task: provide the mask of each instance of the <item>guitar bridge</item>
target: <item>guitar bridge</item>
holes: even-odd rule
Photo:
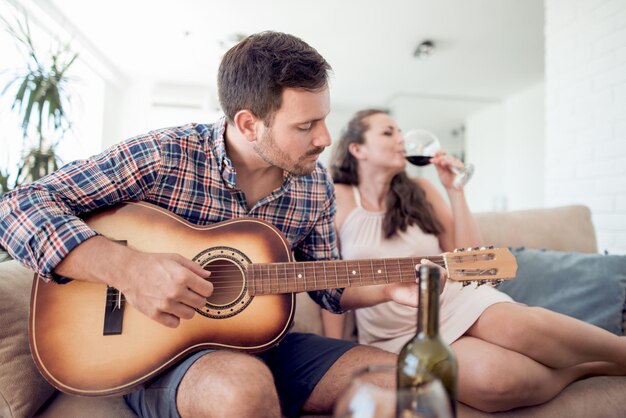
[[[113,287],[107,286],[104,320],[103,335],[118,335],[122,333],[123,316],[125,304],[122,295],[123,294]]]

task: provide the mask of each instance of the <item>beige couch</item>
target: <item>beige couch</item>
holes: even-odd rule
[[[28,304],[32,274],[15,262],[11,261],[0,264],[0,363],[0,418],[6,418],[35,416],[40,418],[63,417],[89,418],[134,417],[121,398],[83,398],[61,394],[48,385],[39,375],[30,357],[27,335]],[[525,246],[531,248],[547,248],[566,251],[597,252],[595,234],[588,209],[580,205],[558,208],[502,213],[478,213],[477,218],[486,242],[498,246]],[[595,377],[574,383],[553,400],[543,405],[496,414],[486,414],[462,405],[459,409],[459,417],[482,417],[491,416],[514,417],[611,417],[626,416],[626,377]],[[298,305],[294,330],[321,333],[320,310],[306,294],[298,295]]]

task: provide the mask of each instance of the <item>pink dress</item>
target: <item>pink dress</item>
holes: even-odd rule
[[[353,187],[356,204],[356,208],[348,215],[339,233],[343,259],[393,258],[437,255],[442,253],[437,237],[431,234],[426,234],[416,225],[409,226],[406,230],[389,239],[383,238],[382,225],[384,213],[369,212],[362,207],[358,190]],[[464,287],[458,282],[448,281],[440,298],[440,335],[446,343],[450,344],[462,336],[488,307],[498,302],[514,302],[509,296],[489,286],[478,287],[471,285]],[[355,310],[359,336],[359,343],[373,346],[392,352],[398,353],[404,345],[416,333],[416,309],[393,302],[387,302],[371,307]]]

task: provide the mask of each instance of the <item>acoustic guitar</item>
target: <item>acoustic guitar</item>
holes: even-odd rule
[[[168,328],[152,320],[125,303],[123,295],[114,288],[102,284],[74,281],[64,285],[43,282],[36,276],[32,287],[29,329],[31,353],[41,373],[53,386],[66,393],[88,396],[108,396],[130,392],[192,352],[208,348],[258,352],[277,344],[289,330],[294,318],[296,292],[397,282],[415,282],[415,265],[426,258],[445,268],[451,280],[484,283],[514,278],[516,270],[515,257],[506,249],[471,249],[429,257],[336,261],[294,262],[289,244],[279,230],[263,220],[247,218],[232,220],[207,226],[194,225],[167,211],[151,204],[141,202],[123,204],[86,216],[85,221],[90,227],[111,239],[140,251],[178,253],[195,261],[210,271],[214,292],[191,320],[183,320],[177,328]]]

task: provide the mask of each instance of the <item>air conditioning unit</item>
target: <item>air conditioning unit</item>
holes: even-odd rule
[[[211,94],[211,88],[206,85],[194,85],[166,83],[159,83],[154,85],[151,96],[151,106],[156,107],[195,109],[202,109],[211,108],[216,101]]]

